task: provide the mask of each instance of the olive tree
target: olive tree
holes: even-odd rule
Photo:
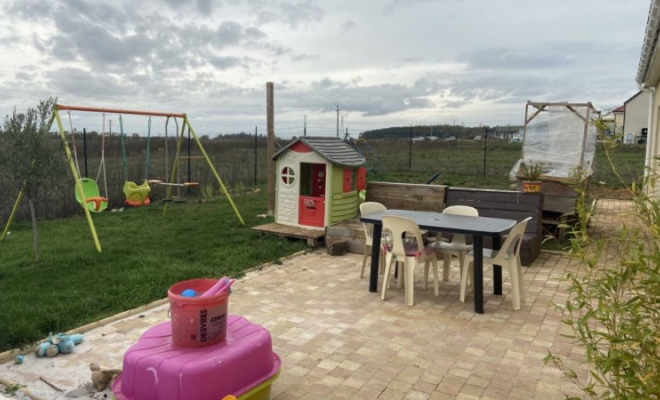
[[[14,107],[12,114],[5,117],[2,131],[0,135],[0,168],[6,176],[7,184],[13,189],[14,193],[22,193],[28,202],[32,224],[35,259],[40,260],[39,239],[37,224],[37,206],[46,206],[37,203],[40,196],[65,170],[65,163],[63,153],[59,147],[59,142],[49,131],[51,120],[52,111],[56,101],[55,97],[41,102],[36,108],[29,108],[23,113],[18,113]]]

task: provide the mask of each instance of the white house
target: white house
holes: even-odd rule
[[[640,88],[646,95],[642,96],[647,98],[649,114],[648,123],[649,131],[646,145],[645,168],[645,176],[650,172],[656,174],[660,171],[658,167],[660,166],[658,159],[660,155],[660,133],[659,120],[660,112],[659,108],[660,104],[660,90],[658,90],[660,83],[660,46],[658,46],[658,39],[660,35],[660,0],[652,0],[650,7],[642,50],[640,58],[636,80]],[[649,194],[656,198],[660,196],[660,187],[657,182],[654,186],[649,188]]]
[[[632,135],[634,139],[634,143],[645,143],[647,139],[647,135],[649,108],[648,106],[649,102],[648,95],[644,95],[641,90],[624,102],[625,112],[625,116],[623,126],[623,131],[625,136]]]

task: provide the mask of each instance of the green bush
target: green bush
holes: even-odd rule
[[[556,304],[557,309],[563,314],[562,322],[571,328],[571,338],[585,349],[586,359],[591,368],[588,377],[579,377],[575,371],[567,367],[561,358],[551,353],[546,358],[546,362],[553,362],[590,397],[606,399],[660,399],[660,200],[650,197],[634,183],[629,186],[633,201],[634,218],[629,218],[617,233],[607,232],[600,237],[588,234],[587,227],[591,211],[586,205],[585,194],[582,190],[578,207],[579,221],[570,240],[570,252],[579,264],[578,269],[567,274],[569,285],[569,299],[563,304]],[[643,187],[653,187],[655,181],[648,179]]]

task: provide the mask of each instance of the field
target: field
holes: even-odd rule
[[[375,152],[366,151],[368,161],[377,171],[371,179],[417,183],[425,183],[437,173],[441,173],[433,183],[455,186],[506,189],[512,187],[508,177],[512,167],[520,157],[522,145],[518,143],[509,143],[497,140],[488,142],[467,140],[423,142],[413,144],[411,153],[409,142],[405,140],[382,140],[369,140],[369,145]],[[594,191],[607,192],[617,196],[625,195],[622,190],[634,181],[638,183],[643,175],[644,147],[640,145],[621,145],[610,150],[611,164],[607,157],[604,144],[598,143],[594,164],[596,169],[592,179]],[[623,179],[623,183],[613,174],[612,164]],[[374,158],[375,153],[386,170],[379,168],[380,163]]]

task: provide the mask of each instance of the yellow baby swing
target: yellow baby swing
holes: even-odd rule
[[[128,166],[125,149],[125,141],[126,135],[123,130],[123,122],[121,114],[119,117],[120,127],[120,133],[122,152],[122,161],[125,178],[125,183],[123,189],[126,198],[125,203],[128,206],[136,207],[150,204],[149,196],[151,191],[148,180],[150,161],[150,143],[151,117],[149,117],[148,124],[147,142],[145,166],[145,171],[142,185],[128,180]]]

